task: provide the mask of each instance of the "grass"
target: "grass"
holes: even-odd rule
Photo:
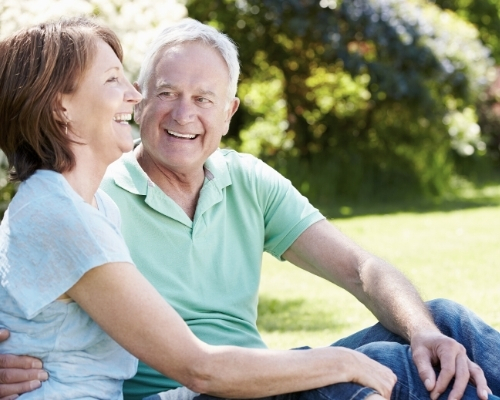
[[[346,234],[368,250],[383,258],[401,270],[417,287],[425,300],[441,297],[452,299],[469,307],[495,328],[500,330],[500,198],[498,189],[493,189],[486,202],[473,196],[425,210],[370,214],[336,219],[332,222]],[[259,310],[258,326],[266,343],[272,348],[285,349],[303,345],[318,346],[326,345],[341,337],[374,323],[376,319],[347,292],[288,263],[279,262],[266,254],[264,258]]]

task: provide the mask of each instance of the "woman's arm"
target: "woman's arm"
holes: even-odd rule
[[[249,349],[232,346],[210,346],[199,340],[190,330],[182,319],[132,264],[112,263],[88,271],[67,293],[113,338],[130,352],[147,364],[196,392],[231,398],[253,398],[310,389],[340,382],[354,382],[373,388],[388,399],[396,379],[392,371],[360,353],[348,349],[331,347],[296,351],[276,351],[260,349]]]

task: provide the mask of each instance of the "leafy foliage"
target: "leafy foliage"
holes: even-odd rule
[[[491,50],[493,55],[498,65],[500,62],[500,39],[498,35],[500,31],[500,3],[496,0],[483,0],[479,1],[469,0],[430,0],[443,9],[451,10],[465,20],[475,25],[478,29],[480,38]]]
[[[500,65],[500,39],[498,33],[500,30],[500,3],[496,0],[483,0],[479,1],[465,0],[454,1],[448,0],[435,0],[436,4],[445,9],[452,10],[465,20],[474,24],[479,31],[480,38],[491,50],[496,63]],[[499,93],[500,79],[500,70],[497,70],[497,79],[489,89],[481,97],[477,106],[479,123],[483,136],[488,148],[488,155],[495,160],[497,165],[500,160],[500,97]]]
[[[187,1],[188,12],[191,17],[210,23],[228,34],[239,45],[242,68],[240,91],[242,106],[233,123],[227,144],[266,158],[289,177],[304,192],[319,201],[333,197],[400,196],[421,193],[433,196],[447,191],[457,157],[452,157],[451,149],[463,156],[485,151],[478,130],[474,105],[481,90],[488,82],[492,61],[475,28],[451,12],[424,1],[370,0],[341,1],[337,0],[208,0],[203,2]]]
[[[21,28],[57,18],[83,15],[96,17],[116,32],[120,38],[125,52],[124,66],[131,80],[137,77],[141,62],[146,48],[160,30],[167,24],[185,17],[187,12],[185,6],[179,0],[162,0],[161,2],[153,0],[137,0],[133,1],[123,0],[23,0],[0,0],[0,37],[3,37]]]

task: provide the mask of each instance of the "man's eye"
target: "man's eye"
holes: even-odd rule
[[[164,91],[166,92],[160,92],[158,95],[158,96],[163,97],[170,97],[172,96],[172,92]]]
[[[197,101],[200,103],[208,103],[211,101],[208,99],[203,97],[199,97],[198,99],[197,97]]]

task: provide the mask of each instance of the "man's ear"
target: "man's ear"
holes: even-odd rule
[[[229,103],[225,112],[228,114],[226,114],[225,125],[225,133],[222,135],[224,136],[228,133],[229,125],[232,118],[234,114],[235,114],[239,107],[240,101],[240,99],[236,97],[232,98]]]
[[[142,105],[143,101],[140,102],[134,105],[134,120],[139,126],[141,123]],[[141,88],[139,86],[137,82],[134,82],[133,85],[136,90],[140,93],[142,94]]]
[[[234,97],[232,100],[231,99],[227,108],[227,112],[226,121],[227,122],[229,123],[235,113],[238,109],[240,104],[240,100],[238,97]]]

